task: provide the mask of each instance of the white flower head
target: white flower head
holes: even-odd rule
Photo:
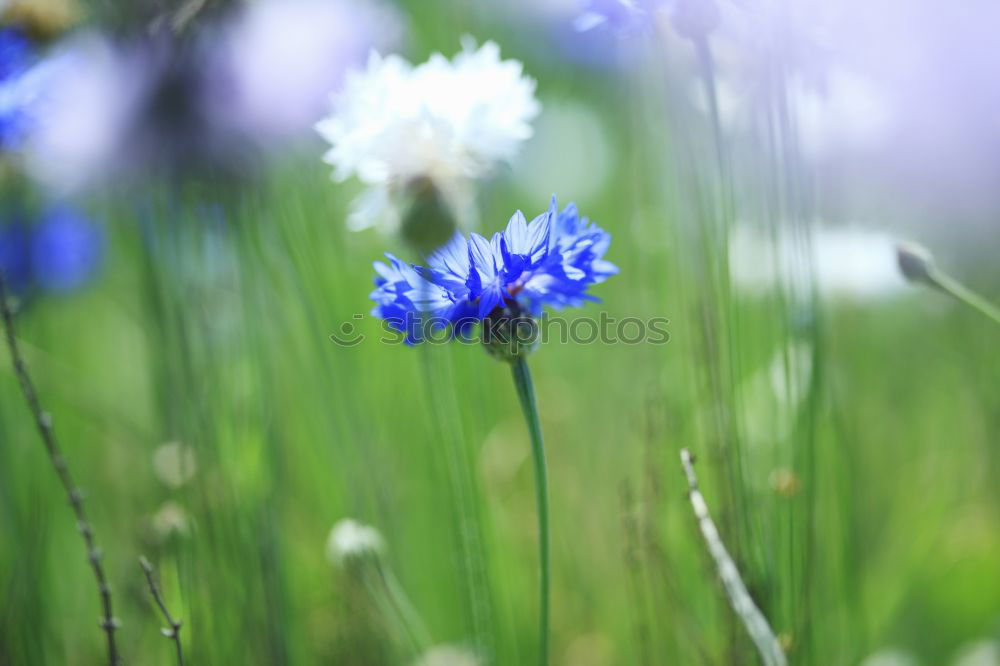
[[[795,299],[807,299],[810,293],[810,284],[814,283],[821,295],[834,300],[851,300],[857,302],[873,302],[899,295],[908,287],[897,265],[896,242],[887,232],[854,227],[831,227],[815,225],[809,232],[810,240],[805,242],[803,233],[793,233],[791,229],[780,229],[773,235],[744,223],[734,229],[729,248],[731,275],[736,288],[749,293],[766,293],[772,290],[786,288]]]
[[[177,442],[169,442],[157,448],[153,456],[153,465],[155,474],[160,481],[171,488],[179,488],[192,479],[197,471],[197,464],[194,449]]]
[[[368,555],[377,555],[383,548],[383,540],[379,532],[374,528],[351,519],[342,519],[334,525],[327,540],[326,549],[327,556],[330,561],[340,566],[345,565],[348,561]]]
[[[354,175],[370,189],[355,202],[349,224],[352,229],[366,228],[380,221],[391,224],[394,220],[393,200],[403,186],[416,179],[430,179],[458,211],[467,199],[472,181],[488,176],[497,163],[513,159],[523,141],[532,135],[531,121],[539,112],[534,80],[524,75],[520,61],[500,59],[500,48],[492,41],[477,47],[469,37],[463,39],[463,50],[450,60],[437,53],[416,67],[397,55],[382,56],[373,51],[365,71],[349,73],[343,90],[334,96],[332,114],[317,124],[316,129],[332,146],[323,159],[334,167],[333,178],[341,182]]]
[[[58,195],[64,195],[95,183],[129,153],[123,139],[135,121],[149,92],[148,59],[139,52],[130,52],[95,33],[84,33],[71,39],[48,58],[36,66],[36,71],[45,72],[45,90],[37,99],[35,124],[24,148],[28,169],[36,179]]]
[[[189,516],[182,506],[173,501],[169,500],[162,504],[155,514],[151,518],[151,525],[155,536],[161,540],[165,540],[174,535],[185,536],[191,532],[191,521]]]

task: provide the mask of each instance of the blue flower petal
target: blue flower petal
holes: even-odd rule
[[[497,307],[516,303],[526,312],[537,316],[546,305],[553,308],[576,307],[598,299],[587,293],[588,288],[619,272],[618,267],[602,258],[610,244],[610,235],[578,214],[575,205],[570,204],[560,213],[554,196],[549,209],[529,222],[519,210],[511,217],[503,233],[496,233],[489,239],[473,232],[467,242],[457,234],[445,245],[429,255],[426,266],[411,266],[388,254],[389,264],[376,263],[376,288],[370,296],[376,304],[373,314],[388,319],[391,327],[404,333],[407,344],[417,344],[431,322],[435,330],[447,326],[452,336],[467,337],[477,322],[485,318]]]

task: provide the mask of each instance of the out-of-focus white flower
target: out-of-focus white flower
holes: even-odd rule
[[[229,129],[235,127],[254,139],[279,138],[308,128],[323,114],[330,91],[338,88],[347,69],[362,62],[371,49],[393,46],[402,34],[401,22],[396,13],[382,3],[354,0],[265,0],[249,4],[225,31],[212,58],[218,79],[208,92],[210,115]]]
[[[380,534],[375,528],[360,523],[351,519],[341,519],[332,529],[327,539],[326,550],[328,560],[338,565],[342,566],[351,559],[377,554],[382,551],[384,542]]]
[[[178,442],[169,442],[157,448],[153,456],[153,463],[154,471],[158,479],[166,485],[173,488],[178,488],[192,479],[197,469],[195,455],[193,449]]]
[[[553,192],[573,192],[577,201],[600,193],[605,184],[615,156],[605,128],[599,116],[586,105],[570,101],[551,102],[547,100],[536,124],[534,138],[515,162],[514,178],[519,187],[529,193],[532,199],[543,201],[551,197]]]
[[[994,641],[988,640],[983,640],[968,644],[959,649],[952,663],[953,666],[1000,666],[1000,644]]]
[[[868,656],[861,662],[860,666],[917,666],[919,662],[909,653],[896,649],[885,649]]]
[[[106,182],[117,182],[149,172],[188,175],[202,166],[238,173],[256,163],[246,153],[275,138],[286,138],[297,130],[306,130],[323,114],[327,94],[338,86],[350,64],[362,61],[372,45],[390,43],[401,31],[393,13],[361,0],[270,0],[251,4],[231,22],[221,22],[193,33],[184,43],[171,34],[158,33],[122,41],[89,32],[71,39],[43,63],[51,72],[40,100],[32,106],[31,131],[22,148],[32,175],[60,195]]]
[[[463,50],[450,61],[439,53],[416,67],[397,55],[382,56],[373,52],[364,71],[348,73],[343,91],[333,96],[333,113],[315,126],[319,132],[332,146],[323,159],[334,167],[334,179],[342,181],[354,175],[370,189],[356,201],[347,225],[352,229],[362,229],[380,222],[391,228],[399,222],[394,200],[408,183],[418,179],[430,179],[460,216],[471,195],[471,181],[487,176],[498,162],[510,160],[532,132],[531,122],[541,109],[534,95],[535,82],[523,74],[523,65],[517,60],[501,60],[499,46],[489,41],[477,49],[471,38],[463,38]]]
[[[789,86],[789,102],[796,119],[800,143],[805,156],[814,159],[823,159],[832,151],[857,150],[873,147],[888,134],[892,119],[892,112],[888,101],[871,80],[842,68],[832,68],[826,74],[822,88],[805,85],[801,79],[792,79]]]
[[[875,300],[898,294],[908,286],[898,270],[894,240],[886,233],[856,228],[841,228],[813,227],[808,235],[803,231],[795,235],[782,228],[773,236],[766,232],[743,224],[735,229],[730,240],[730,267],[732,280],[737,288],[752,293],[764,293],[782,288],[789,290],[794,297],[808,297],[813,279],[820,294],[827,297],[866,300]]]
[[[466,649],[451,645],[441,645],[430,648],[413,662],[413,666],[480,666],[481,662],[473,653]]]
[[[804,157],[815,162],[841,157],[849,153],[876,150],[889,136],[894,116],[892,103],[871,79],[844,67],[830,67],[818,82],[800,75],[790,76],[787,82],[787,98],[794,131]],[[720,125],[728,132],[737,133],[752,131],[766,111],[767,89],[757,77],[741,71],[736,73],[724,70],[718,74],[714,85]],[[698,110],[707,115],[710,109],[704,82],[694,79],[689,87],[691,101]]]
[[[771,471],[768,477],[768,483],[775,492],[785,497],[794,497],[798,492],[801,486],[801,482],[798,476],[792,468],[788,467],[778,467]]]
[[[175,501],[165,501],[151,518],[152,529],[157,537],[162,540],[166,539],[173,535],[186,536],[190,531],[190,520],[185,510]]]
[[[31,133],[24,147],[28,168],[36,178],[60,194],[88,185],[106,171],[110,161],[118,157],[125,132],[143,100],[147,87],[142,74],[144,64],[138,59],[123,58],[116,48],[99,36],[90,34],[76,38],[37,66],[46,68],[45,89],[35,107],[36,113]]]

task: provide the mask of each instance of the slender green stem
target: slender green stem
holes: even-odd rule
[[[406,633],[410,636],[419,654],[428,649],[433,645],[430,633],[416,608],[410,600],[403,587],[391,569],[387,566],[377,561],[376,569],[385,590],[390,607],[394,608]]]
[[[550,541],[548,495],[547,470],[544,447],[531,376],[527,363],[522,355],[512,361],[512,374],[531,437],[535,478],[536,497],[538,510],[539,548],[540,570],[539,663],[543,666],[548,665],[549,643],[550,551]]]
[[[938,270],[934,270],[930,275],[931,284],[960,301],[991,319],[996,323],[1000,325],[1000,310],[985,299],[948,275]]]

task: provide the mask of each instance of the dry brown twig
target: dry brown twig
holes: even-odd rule
[[[681,462],[688,482],[690,502],[708,550],[714,561],[731,607],[744,625],[766,666],[787,666],[787,658],[767,620],[750,595],[735,564],[725,547],[709,512],[707,504],[699,488],[693,465],[694,458],[687,449],[682,449],[680,453]]]
[[[169,626],[161,629],[162,634],[175,643],[178,666],[183,666],[184,662],[181,640],[180,641],[179,632],[181,628],[181,621],[178,619],[175,620],[169,611],[163,599],[159,588],[155,580],[153,567],[145,557],[140,557],[139,562],[145,574],[148,585],[151,593],[164,618]]]
[[[114,617],[111,590],[102,564],[103,554],[96,542],[84,505],[85,494],[75,483],[69,469],[68,464],[57,443],[51,415],[43,409],[23,358],[20,353],[15,332],[14,314],[11,308],[4,278],[0,270],[0,310],[6,334],[6,340],[12,361],[14,371],[51,463],[63,487],[75,516],[78,530],[84,541],[88,560],[94,575],[100,596],[103,614],[99,624],[106,634],[109,666],[117,666],[120,662],[114,633],[119,627],[119,621]]]

